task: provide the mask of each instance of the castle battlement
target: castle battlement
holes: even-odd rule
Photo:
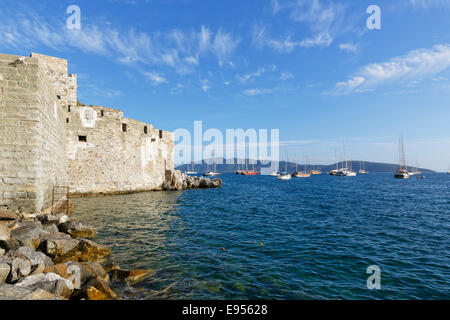
[[[136,120],[124,118],[123,111],[106,107],[89,105],[79,105],[77,98],[77,76],[68,73],[68,60],[32,53],[30,57],[0,54],[0,206],[25,212],[39,211],[50,206],[52,190],[54,186],[69,186],[72,193],[109,193],[128,192],[157,189],[163,184],[166,170],[173,170],[174,166],[173,145],[174,141],[173,133],[157,129],[152,125]]]

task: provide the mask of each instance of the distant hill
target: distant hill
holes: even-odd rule
[[[399,165],[395,164],[372,162],[364,161],[364,168],[369,172],[376,173],[389,172],[393,172],[398,169]],[[227,164],[223,160],[224,164],[216,164],[216,171],[223,173],[233,173],[239,170],[243,170],[242,166],[238,166],[236,163],[236,159],[233,160],[234,164]],[[327,172],[338,167],[342,167],[342,161],[337,164],[311,166],[313,165],[307,165],[307,170],[316,169],[322,170],[323,172]],[[204,161],[202,164],[195,164],[194,171],[201,173],[207,171],[208,167]],[[349,165],[353,170],[358,171],[363,164],[363,161],[349,161]],[[296,163],[287,162],[288,172],[294,172],[296,167]],[[285,161],[280,161],[279,170],[283,172],[285,171]],[[188,165],[182,165],[175,168],[184,171],[188,171]],[[424,173],[430,173],[435,171],[423,168],[418,169]],[[261,166],[259,160],[255,165],[255,170],[259,171]],[[297,164],[298,170],[304,170],[304,164]],[[253,169],[253,164],[248,165],[248,170]],[[189,165],[189,170],[192,170],[191,165]],[[212,164],[209,169],[213,169]],[[267,167],[265,164],[263,167]]]

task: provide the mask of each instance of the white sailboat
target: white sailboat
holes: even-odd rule
[[[287,170],[287,165],[288,161],[287,150],[286,152],[286,156],[285,167],[285,171],[284,173],[280,173],[277,177],[277,179],[282,180],[290,180],[291,178],[291,174],[289,174]]]
[[[343,165],[345,162],[345,169],[344,167],[339,170],[336,175],[339,176],[353,177],[357,175],[351,168],[349,170],[348,164],[346,148],[346,146],[344,143],[344,160]]]
[[[189,170],[185,172],[185,174],[190,175],[196,175],[197,173],[198,172],[194,171],[194,164],[192,161],[191,165],[192,166],[190,171],[189,169],[189,163],[187,166],[187,170]]]
[[[403,135],[401,134],[399,141],[399,159],[400,165],[399,169],[395,171],[394,177],[398,179],[408,179],[410,176],[410,174],[407,167],[405,154],[403,140]]]
[[[333,169],[328,172],[328,174],[333,176],[337,175],[338,171],[339,173],[338,162],[337,153],[335,149],[335,157],[336,165],[336,169]]]
[[[216,172],[216,165],[215,160],[214,158],[214,162],[213,166],[214,170],[212,171],[209,170],[209,164],[208,167],[208,171],[207,171],[202,175],[205,176],[217,176],[221,174],[221,173]]]
[[[365,170],[364,165],[364,161],[362,161],[362,168],[361,166],[361,162],[360,165],[360,170],[357,172],[360,174],[367,174],[369,173]]]

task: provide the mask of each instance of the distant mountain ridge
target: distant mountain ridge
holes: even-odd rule
[[[366,171],[375,173],[394,172],[399,168],[398,164],[385,163],[362,161],[348,161],[348,166],[357,172],[363,166]],[[245,164],[244,166],[236,164],[236,159],[234,159],[233,164],[226,164],[225,159],[222,164],[217,164],[216,165],[216,171],[221,173],[234,172],[245,169]],[[343,161],[329,165],[307,165],[307,170],[317,169],[326,172],[343,166]],[[213,165],[208,166],[203,160],[202,164],[196,163],[193,170],[200,173],[213,169]],[[305,164],[287,162],[287,168],[288,172],[294,172],[297,166],[298,170],[303,171],[305,167]],[[192,164],[187,165],[185,164],[177,167],[176,169],[183,171],[192,171]],[[279,171],[283,172],[285,171],[286,161],[279,161]],[[424,173],[431,173],[436,171],[419,167],[418,170]],[[259,171],[261,167],[259,160],[254,166],[255,170]],[[248,164],[246,169],[252,170],[254,165]],[[412,165],[409,168],[410,172],[415,169]],[[267,165],[263,165],[263,167],[267,167]]]

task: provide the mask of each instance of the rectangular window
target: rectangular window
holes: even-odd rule
[[[102,109],[101,111],[101,117],[105,116],[104,115],[104,111]]]
[[[87,136],[78,136],[79,141],[82,142],[87,142]]]
[[[163,131],[161,130],[159,130],[159,138],[162,139],[163,137]]]
[[[68,112],[71,112],[71,105],[69,105],[68,108]]]
[[[147,129],[148,130],[146,125],[145,127],[144,125],[144,134],[147,134],[148,133]]]
[[[155,142],[156,140],[157,139],[153,138],[152,137],[151,142]]]
[[[66,118],[66,123],[69,123],[69,118]]]
[[[61,99],[61,96],[59,95],[57,95],[57,99]]]
[[[123,132],[127,132],[127,124],[122,124],[122,130]]]

